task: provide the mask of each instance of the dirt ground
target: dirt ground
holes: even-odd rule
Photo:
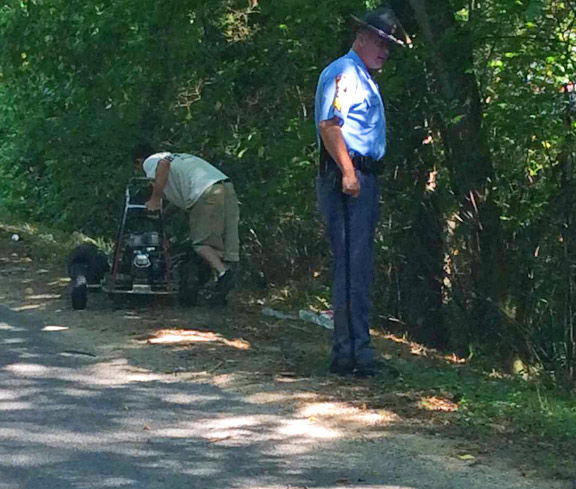
[[[90,292],[86,311],[73,311],[67,295],[68,280],[63,261],[52,256],[40,257],[25,239],[11,241],[9,231],[0,229],[0,303],[13,309],[40,318],[47,326],[66,332],[62,336],[69,354],[97,356],[107,350],[121,350],[135,368],[172,374],[182,380],[201,380],[228,389],[256,396],[263,402],[279,402],[309,414],[310,418],[360,437],[391,430],[412,434],[423,433],[439,437],[434,447],[426,446],[430,437],[422,437],[422,450],[438,450],[438,441],[444,452],[467,463],[497,464],[515,467],[528,478],[535,476],[553,477],[567,474],[550,474],[538,464],[543,449],[503,435],[486,438],[470,438],[470,434],[451,425],[450,417],[457,406],[457,399],[428,398],[423,404],[423,396],[396,391],[394,385],[401,380],[385,375],[370,380],[342,379],[327,374],[326,366],[330,343],[330,332],[317,325],[295,320],[276,319],[262,314],[265,298],[247,292],[233,291],[229,306],[218,308],[201,307],[183,308],[166,301],[152,300],[117,304],[102,292]],[[424,369],[428,360],[417,356],[414,345],[375,333],[375,346],[384,357],[406,362],[421,361]]]

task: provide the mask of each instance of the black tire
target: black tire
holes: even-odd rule
[[[95,245],[87,243],[84,243],[76,247],[69,255],[67,261],[69,275],[73,278],[80,272],[85,276],[89,285],[99,285],[105,274],[110,269],[106,254]]]
[[[87,303],[87,295],[88,291],[86,277],[81,275],[77,276],[71,286],[71,290],[70,292],[72,307],[75,310],[81,310],[86,309]]]
[[[178,272],[179,278],[178,299],[180,305],[187,307],[197,306],[198,301],[198,295],[200,287],[200,282],[198,276],[198,268],[195,262],[190,260],[180,264]]]
[[[206,285],[212,277],[212,271],[209,265],[201,259],[197,258],[196,254],[196,262],[198,282],[199,287],[202,287]]]

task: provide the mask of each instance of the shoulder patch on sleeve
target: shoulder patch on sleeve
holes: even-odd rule
[[[336,92],[333,104],[335,110],[340,111],[342,107],[343,100],[347,97],[351,95],[352,90],[352,86],[353,80],[349,75],[345,74],[341,74],[336,77]]]

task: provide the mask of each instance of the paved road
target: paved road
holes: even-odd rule
[[[55,332],[24,315],[0,306],[0,489],[134,488],[143,489],[321,488],[398,489],[551,489],[559,486],[546,482],[530,482],[505,469],[474,465],[434,452],[434,439],[426,442],[431,449],[423,453],[415,436],[391,434],[373,439],[347,438],[336,430],[320,425],[277,405],[263,404],[241,394],[223,390],[211,384],[178,380],[172,375],[160,375],[132,367],[123,357],[122,351],[102,352],[94,345],[95,356],[66,351]]]

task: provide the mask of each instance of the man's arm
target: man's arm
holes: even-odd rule
[[[157,165],[154,184],[151,197],[145,204],[148,210],[153,211],[161,210],[160,209],[164,190],[169,176],[171,162],[165,159],[161,159]]]
[[[319,122],[320,135],[326,149],[335,162],[337,163],[342,173],[342,192],[357,198],[360,191],[360,184],[356,176],[352,160],[349,155],[347,147],[342,134],[339,119],[335,118]]]

